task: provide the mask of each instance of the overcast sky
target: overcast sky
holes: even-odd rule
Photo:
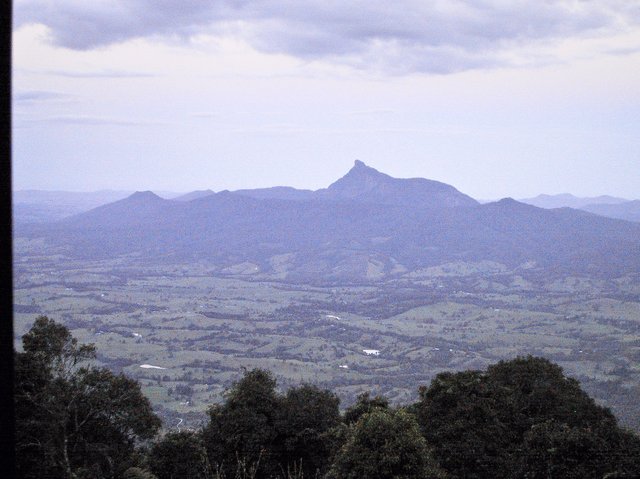
[[[569,192],[583,197],[604,194],[640,199],[640,0],[364,0],[360,1],[308,0],[15,0],[14,5],[13,62],[13,188],[85,191],[102,189],[187,191],[210,188],[216,191],[282,185],[313,189],[323,188],[345,174],[356,159],[395,177],[424,177],[449,183],[476,198],[526,197],[544,193]]]

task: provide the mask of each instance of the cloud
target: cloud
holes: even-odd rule
[[[68,115],[70,116],[55,116],[31,120],[26,120],[27,123],[43,123],[69,125],[96,126],[138,126],[161,125],[167,124],[162,122],[142,120],[135,120],[114,118],[87,116],[78,115],[78,116]]]
[[[115,78],[157,78],[159,75],[155,73],[149,73],[137,71],[117,70],[88,70],[84,71],[78,70],[44,70],[40,69],[36,70],[25,68],[14,68],[14,71],[18,71],[21,73],[55,76],[69,78],[104,78],[108,79]]]
[[[156,77],[156,74],[147,73],[130,71],[101,70],[97,71],[87,71],[55,70],[47,70],[37,72],[49,75],[73,78],[143,78]]]
[[[74,97],[71,95],[50,91],[42,91],[38,90],[36,91],[29,91],[15,92],[13,95],[14,102],[21,104],[32,104],[40,102],[67,100]]]
[[[182,0],[178,2],[170,0],[62,0],[55,2],[41,0],[17,0],[15,6],[15,25],[35,22],[48,25],[53,42],[63,47],[80,50],[97,48],[135,38],[152,37],[188,40],[199,35],[232,36],[243,39],[261,52],[283,53],[307,60],[322,60],[346,64],[359,68],[401,73],[413,71],[443,73],[513,64],[513,50],[535,44],[544,44],[587,37],[605,37],[638,28],[640,21],[640,5],[626,0],[553,0],[542,2],[538,0],[401,0],[393,2],[374,0],[358,0],[347,2],[336,0]]]

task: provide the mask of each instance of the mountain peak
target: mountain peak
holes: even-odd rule
[[[360,175],[365,174],[376,176],[391,178],[391,177],[367,165],[363,161],[355,159],[354,165],[345,177],[349,176],[351,174],[356,174]]]
[[[385,183],[394,179],[389,176],[384,174],[375,169],[368,166],[363,162],[359,160],[355,160],[354,165],[345,176],[334,182],[328,187],[327,191],[344,199],[353,199],[361,196],[373,190],[377,189]]]
[[[149,190],[145,190],[147,191],[137,191],[128,197],[127,199],[134,200],[155,200],[159,199],[163,199],[151,191]]]
[[[368,168],[368,166],[362,161],[357,159],[354,162],[354,167],[353,165],[354,170],[356,168],[362,169],[360,168]]]
[[[475,200],[461,193],[449,185],[435,181],[421,178],[400,179],[392,177],[369,166],[359,160],[355,160],[354,165],[345,176],[330,185],[327,189],[320,192],[320,196],[343,200],[355,200],[361,202],[435,208],[439,207],[468,206],[478,204]]]

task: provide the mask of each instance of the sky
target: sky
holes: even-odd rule
[[[107,189],[187,192],[200,189],[227,190],[285,185],[309,189],[322,189],[345,174],[357,159],[396,178],[421,177],[446,182],[477,199],[519,198],[568,192],[580,196],[614,195],[630,199],[640,198],[640,0],[310,0],[15,0],[13,25],[12,188],[85,191]]]

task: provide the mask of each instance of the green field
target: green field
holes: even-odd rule
[[[511,272],[496,263],[457,263],[410,273],[398,272],[391,280],[375,280],[375,265],[371,266],[372,283],[316,285],[291,284],[236,268],[223,273],[212,264],[138,265],[130,258],[88,263],[40,253],[39,245],[18,243],[14,271],[14,327],[16,348],[37,315],[44,314],[66,325],[80,341],[95,343],[98,354],[97,362],[138,379],[169,429],[182,417],[185,427],[194,427],[204,421],[207,405],[223,400],[223,391],[239,378],[245,368],[263,367],[273,371],[282,389],[307,381],[337,391],[345,408],[364,390],[385,395],[398,404],[416,399],[418,388],[442,370],[480,369],[498,360],[529,354],[543,356],[559,364],[600,402],[611,407],[624,424],[640,431],[640,337],[640,282],[637,276],[605,280],[547,277],[535,272]],[[365,348],[379,350],[379,356],[364,354]],[[140,368],[143,363],[165,369]]]

